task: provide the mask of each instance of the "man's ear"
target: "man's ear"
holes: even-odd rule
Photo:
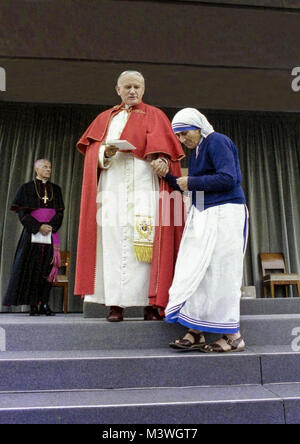
[[[116,91],[119,96],[120,96],[120,88],[117,84],[115,87],[115,89]]]

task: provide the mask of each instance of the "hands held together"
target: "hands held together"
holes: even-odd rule
[[[152,161],[151,164],[151,165],[153,169],[159,177],[165,177],[166,175],[169,171],[169,166],[167,161],[161,158],[159,158],[157,159]]]
[[[167,159],[159,158],[158,159],[151,161],[151,165],[153,169],[159,177],[165,177],[169,171],[169,167]],[[177,179],[177,183],[181,190],[184,191],[188,191],[188,177],[184,176],[186,177],[181,177]],[[106,146],[104,154],[106,158],[110,158],[114,156],[118,150],[118,148],[114,146]]]
[[[52,227],[50,225],[46,224],[42,224],[40,227],[39,231],[40,231],[42,235],[48,235],[51,231],[52,233]]]
[[[169,167],[167,162],[160,158],[157,159],[152,161],[151,164],[152,167],[157,174],[157,175],[164,178],[169,171]],[[185,177],[181,177],[176,180],[178,186],[179,186],[182,191],[188,191],[188,178],[186,175]]]

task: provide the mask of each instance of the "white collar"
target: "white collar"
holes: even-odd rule
[[[44,183],[44,184],[48,182],[48,180],[42,179],[37,176],[36,178]]]

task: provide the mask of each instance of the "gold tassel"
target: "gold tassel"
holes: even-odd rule
[[[152,262],[153,246],[135,245],[134,246],[134,250],[136,257],[139,260],[137,261],[150,263]]]

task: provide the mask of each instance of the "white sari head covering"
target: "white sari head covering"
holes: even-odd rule
[[[214,131],[213,127],[208,121],[206,117],[195,108],[185,108],[177,112],[172,121],[172,129],[175,134],[179,132],[200,129],[202,137],[206,137]]]

